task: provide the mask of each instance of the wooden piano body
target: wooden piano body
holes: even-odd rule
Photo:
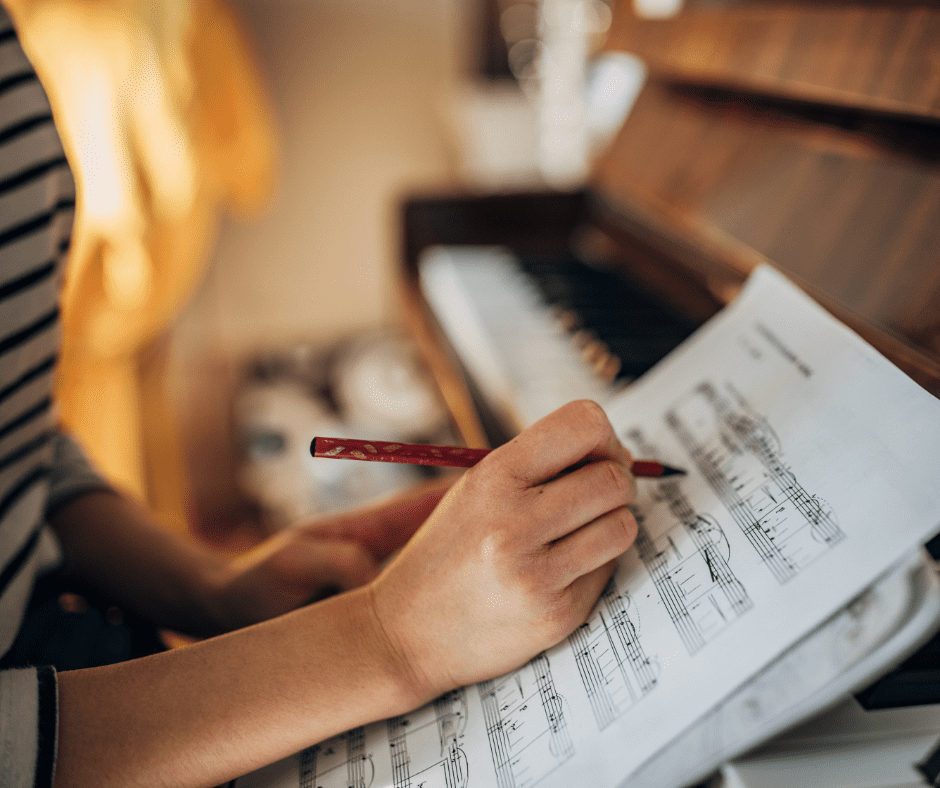
[[[584,189],[570,192],[471,194],[414,197],[404,204],[401,291],[404,316],[426,358],[466,445],[494,445],[508,436],[475,399],[472,386],[444,336],[419,287],[419,260],[434,245],[502,245],[522,254],[561,256],[570,251],[599,261],[684,317],[700,324],[727,303],[756,264],[768,262],[779,268],[935,396],[940,396],[940,7],[937,3],[747,0],[689,0],[679,16],[661,20],[637,19],[627,1],[617,6],[607,48],[635,53],[645,61],[649,73],[638,100]],[[936,638],[906,667],[931,671],[933,694],[914,702],[940,702],[940,638]],[[905,680],[902,667],[898,686],[876,685],[867,697],[894,692]],[[940,558],[940,538],[927,547]]]
[[[555,255],[570,249],[606,264],[688,318],[701,323],[732,298],[750,271],[762,261],[777,266],[930,391],[940,397],[940,5],[927,2],[689,0],[679,15],[665,20],[639,19],[623,0],[616,8],[606,48],[631,52],[645,61],[649,74],[637,101],[610,148],[600,158],[586,188],[575,192],[476,194],[415,197],[404,204],[401,290],[405,316],[427,357],[463,439],[473,446],[491,442],[461,371],[448,352],[418,287],[418,260],[431,245],[503,245],[524,253]]]

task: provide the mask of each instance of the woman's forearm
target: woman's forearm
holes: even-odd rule
[[[147,510],[125,495],[104,491],[89,492],[60,507],[48,518],[64,547],[72,574],[160,626],[197,636],[215,635],[283,613],[320,595],[323,587],[349,589],[370,580],[377,565],[401,547],[425,520],[454,480],[441,479],[422,485],[365,508],[337,515],[282,532],[233,562],[198,544],[164,529]]]
[[[59,674],[60,718],[56,786],[214,786],[356,726],[404,712],[432,698],[434,691],[418,685],[375,617],[368,587],[338,596],[271,621],[187,647],[127,663]]]
[[[211,550],[164,529],[145,508],[130,498],[119,493],[106,491],[93,491],[75,498],[54,511],[47,519],[63,545],[69,569],[73,575],[106,594],[118,604],[126,606],[158,625],[195,635],[213,635],[222,631],[214,607],[213,594],[229,573],[229,561]]]

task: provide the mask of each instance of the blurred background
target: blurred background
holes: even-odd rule
[[[110,478],[153,506],[167,526],[235,552],[308,516],[358,503],[414,481],[414,468],[312,469],[306,449],[313,434],[357,434],[361,437],[447,441],[453,434],[428,378],[399,326],[394,279],[399,259],[398,210],[404,195],[474,189],[571,188],[585,180],[593,154],[620,124],[644,77],[641,63],[623,55],[598,57],[613,9],[606,0],[18,0],[11,4],[26,47],[46,84],[79,186],[79,206],[64,308],[66,334],[60,373],[61,415]],[[636,11],[654,17],[676,12],[675,0],[636,0]]]

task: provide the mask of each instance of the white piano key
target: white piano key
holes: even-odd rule
[[[537,288],[518,267],[511,252],[503,248],[485,247],[435,247],[424,255],[419,263],[421,289],[428,303],[471,376],[494,410],[511,429],[521,429],[569,401],[586,398],[602,401],[612,392],[611,386],[582,361],[580,353],[542,298]]]

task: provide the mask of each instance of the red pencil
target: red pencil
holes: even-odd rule
[[[310,452],[316,458],[327,458],[455,467],[472,467],[492,450],[486,449],[380,441],[322,437],[315,437],[311,443]],[[676,475],[684,475],[685,471],[652,460],[634,460],[631,470],[636,477],[658,478]]]

